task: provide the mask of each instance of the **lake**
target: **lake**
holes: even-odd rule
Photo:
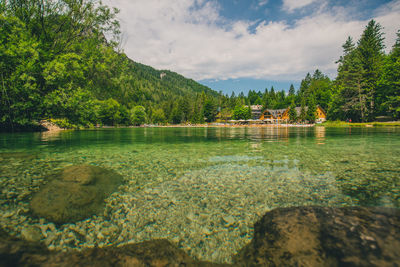
[[[1,227],[10,233],[20,236],[23,229],[34,226],[41,229],[43,242],[51,249],[67,250],[138,242],[151,239],[167,238],[196,258],[218,262],[231,262],[231,256],[252,239],[253,225],[264,213],[278,207],[313,205],[328,206],[377,206],[400,207],[400,128],[332,128],[318,127],[304,128],[268,127],[256,128],[248,127],[226,128],[142,128],[108,129],[35,133],[0,134],[0,197]],[[113,170],[123,176],[124,182],[114,194],[107,198],[104,213],[73,224],[56,225],[44,219],[32,216],[29,210],[29,202],[35,192],[47,182],[46,178],[66,167],[81,164],[93,165]]]

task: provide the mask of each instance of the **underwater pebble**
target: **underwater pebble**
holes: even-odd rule
[[[226,226],[230,226],[234,224],[235,222],[235,218],[233,216],[229,215],[225,216],[222,217],[226,224]]]
[[[41,230],[41,229],[35,226],[29,226],[21,230],[21,237],[27,241],[36,242],[40,241],[43,237]]]

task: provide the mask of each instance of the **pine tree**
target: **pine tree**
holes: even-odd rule
[[[289,96],[291,96],[295,95],[295,89],[292,83],[290,86],[289,92]]]
[[[306,119],[310,122],[308,123],[313,123],[315,122],[317,117],[316,118],[317,107],[315,101],[315,96],[311,94],[308,100],[308,109],[307,107]]]
[[[290,122],[296,122],[297,120],[297,115],[296,106],[294,100],[292,100],[292,102],[290,106],[289,113],[289,118]]]
[[[306,119],[306,100],[307,99],[303,98],[301,100],[301,105],[300,114],[299,118],[301,122],[304,122]]]
[[[390,115],[396,119],[400,119],[400,29],[397,33],[397,38],[395,43],[390,54],[387,58],[379,84],[378,92],[377,93],[379,102],[381,107],[381,111],[382,115]]]
[[[376,105],[375,105],[377,85],[383,67],[384,53],[383,49],[385,48],[384,43],[384,39],[381,25],[373,20],[371,20],[366,27],[358,43],[357,51],[363,71],[362,74],[362,81],[361,85],[362,89],[362,93],[366,100],[366,110],[367,114],[365,114],[368,120],[373,120],[375,117]]]
[[[301,82],[300,89],[300,96],[304,98],[304,97],[307,98],[308,96],[308,87],[309,89],[311,82],[311,78],[312,80],[310,73],[307,73],[306,77]]]
[[[338,75],[336,81],[337,92],[334,98],[329,109],[329,113],[330,119],[340,119],[345,120],[350,118],[354,121],[366,121],[366,98],[362,88],[363,70],[359,57],[358,51],[355,46],[350,36],[343,46],[343,54],[338,61],[339,64],[338,69]]]
[[[250,102],[247,108],[246,118],[244,119],[251,119],[252,117],[252,112]]]

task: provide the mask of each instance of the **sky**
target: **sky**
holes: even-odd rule
[[[400,0],[223,0],[105,0],[104,3],[120,9],[119,19],[121,23],[122,35],[121,47],[132,60],[160,69],[171,70],[206,85],[215,90],[228,94],[251,90],[264,90],[273,86],[277,90],[288,90],[291,83],[297,88],[307,73],[311,73],[318,69],[331,78],[335,78],[337,67],[336,62],[342,53],[342,45],[350,35],[356,43],[369,20],[374,19],[384,27],[386,51],[390,50],[396,38],[396,33],[400,28]]]

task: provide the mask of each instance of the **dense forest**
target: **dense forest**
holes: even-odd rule
[[[238,95],[242,103],[261,104],[264,109],[277,109],[300,106],[312,106],[319,105],[326,111],[329,120],[351,120],[355,122],[366,122],[381,119],[396,120],[400,119],[400,30],[397,34],[397,39],[389,54],[385,54],[384,38],[381,25],[372,19],[367,25],[356,45],[350,36],[343,45],[343,54],[338,61],[337,78],[332,80],[317,69],[311,76],[309,72],[301,82],[300,88],[296,91],[292,84],[287,92],[281,91],[276,92],[273,87],[269,90],[267,89],[263,92],[249,91],[248,96]],[[232,94],[229,108],[233,110],[238,101]],[[299,118],[293,118],[294,121],[303,121],[308,119],[306,114]]]
[[[369,122],[377,119],[394,120],[400,119],[400,31],[398,32],[396,41],[389,54],[385,54],[384,38],[381,25],[372,19],[367,25],[356,45],[350,36],[343,45],[343,54],[337,62],[338,66],[336,79],[332,80],[317,69],[312,75],[308,73],[301,83],[298,91],[291,85],[287,93],[283,91],[276,92],[273,87],[262,92],[250,91],[246,98],[242,93],[238,96],[232,95],[229,100],[224,101],[226,107],[233,111],[233,118],[249,118],[248,114],[235,107],[239,104],[260,104],[265,109],[279,109],[291,107],[293,111],[295,107],[312,107],[311,110],[315,110],[315,106],[319,105],[326,111],[329,120],[350,120],[354,122]],[[301,114],[300,118],[296,117],[296,113],[292,113],[291,121],[313,121],[313,114]],[[241,115],[235,117],[235,113]]]
[[[357,43],[349,37],[343,45],[343,54],[338,60],[337,78],[333,80],[318,70],[306,75],[297,91],[292,84],[288,90],[267,89],[263,92],[250,90],[247,95],[224,95],[171,71],[155,69],[130,60],[119,47],[120,27],[116,17],[118,10],[107,7],[94,0],[34,0],[30,1],[10,0],[0,2],[0,126],[2,130],[17,130],[31,127],[44,119],[50,120],[64,127],[89,127],[95,125],[139,125],[145,123],[163,124],[168,123],[195,123],[212,122],[218,119],[250,119],[250,109],[246,106],[260,104],[265,109],[280,109],[299,106],[306,107],[312,113],[317,104],[327,111],[329,120],[372,121],[380,117],[400,119],[400,31],[395,44],[389,54],[385,54],[382,27],[373,20],[369,22]],[[313,121],[313,114],[304,114],[299,117],[292,111],[291,121]]]
[[[92,126],[98,124],[104,125],[153,123],[178,122],[190,120],[194,122],[203,122],[205,117],[198,114],[207,113],[206,106],[212,107],[212,114],[216,113],[216,98],[219,94],[207,87],[170,71],[158,71],[152,68],[132,61],[119,49],[119,22],[115,19],[118,11],[103,5],[96,1],[64,0],[35,0],[29,1],[11,0],[0,3],[0,104],[0,125],[3,130],[30,128],[42,119],[49,119],[64,127]],[[215,117],[209,116],[210,122]]]

